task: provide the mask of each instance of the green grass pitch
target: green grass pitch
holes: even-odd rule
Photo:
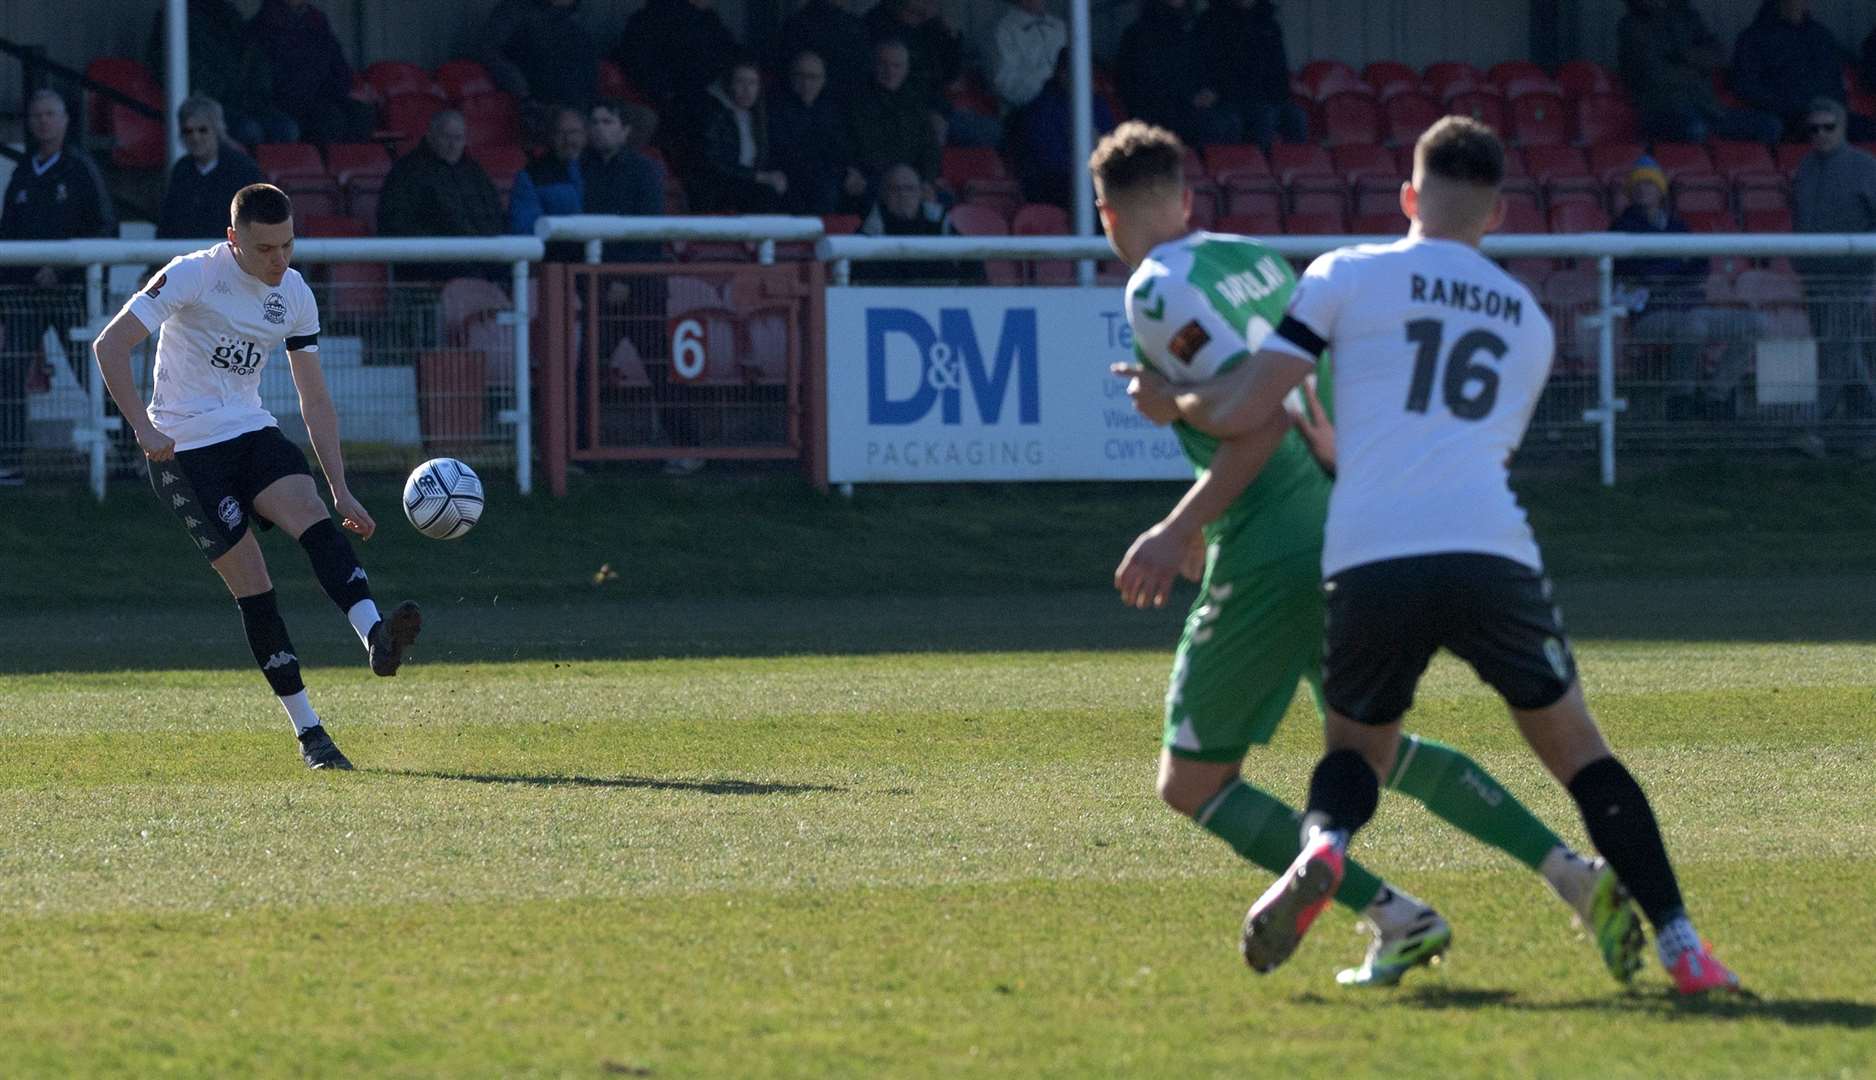
[[[303,586],[285,604],[315,700],[359,772],[310,775],[242,650],[238,620],[195,566],[187,600],[48,604],[40,574],[0,581],[0,1077],[128,1075],[656,1076],[1876,1076],[1876,722],[1876,587],[1861,554],[1798,574],[1765,562],[1671,578],[1646,559],[1601,569],[1610,551],[1648,551],[1636,535],[1562,551],[1561,563],[1600,570],[1559,583],[1598,718],[1654,799],[1696,920],[1759,999],[1673,1002],[1657,964],[1622,991],[1540,880],[1392,795],[1356,853],[1443,911],[1457,929],[1449,960],[1390,991],[1346,992],[1332,980],[1364,947],[1347,914],[1332,909],[1286,968],[1254,977],[1234,953],[1241,913],[1268,880],[1152,797],[1158,714],[1176,613],[1129,613],[1098,589],[1010,593],[993,574],[809,599],[814,571],[736,596],[681,600],[674,581],[592,586],[597,562],[633,565],[616,547],[561,559],[564,580],[533,605],[479,586],[436,601],[469,559],[514,578],[497,503],[486,545],[438,549],[442,568],[424,578],[421,547],[387,533],[378,559],[434,603],[423,651],[396,681],[371,679],[339,617]],[[1468,748],[1571,842],[1584,843],[1573,810],[1469,671],[1442,658],[1426,680],[1410,727]],[[1274,745],[1253,754],[1247,773],[1296,800],[1320,746],[1315,718],[1300,700]],[[1162,489],[1088,524],[1086,545],[1056,552],[1054,573],[1098,575]],[[143,508],[113,502],[0,538],[57,544],[74,516],[132,537]],[[861,505],[748,511],[813,540],[816,515],[868,518]],[[907,495],[888,507],[898,519],[950,517],[936,495]],[[1856,549],[1866,518],[1818,528],[1822,548]],[[267,548],[283,584],[307,576],[273,537]],[[685,498],[645,486],[631,495],[667,508]]]

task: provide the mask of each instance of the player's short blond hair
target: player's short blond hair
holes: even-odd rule
[[[1472,118],[1463,116],[1445,116],[1427,129],[1416,142],[1414,152],[1415,176],[1429,176],[1455,183],[1495,190],[1502,184],[1505,171],[1505,154],[1503,144],[1491,127]]]
[[[1160,188],[1176,191],[1183,190],[1186,148],[1178,136],[1165,128],[1139,121],[1127,121],[1101,139],[1090,158],[1089,167],[1103,201],[1111,202],[1118,197]]]

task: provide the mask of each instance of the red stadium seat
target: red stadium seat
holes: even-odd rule
[[[1192,194],[1192,205],[1188,220],[1190,227],[1198,229],[1211,229],[1217,220],[1221,200],[1218,186],[1206,178],[1188,179],[1188,188]]]
[[[315,146],[305,143],[264,143],[255,145],[253,157],[268,182],[283,186],[286,181],[308,178],[323,179],[327,176],[326,166]]]
[[[346,209],[345,201],[336,182],[326,176],[310,177],[291,177],[278,182],[291,201],[294,216],[297,222],[317,217],[331,217],[343,215]]]
[[[1331,163],[1336,173],[1352,184],[1365,175],[1381,175],[1391,177],[1395,175],[1395,165],[1393,155],[1384,148],[1371,141],[1366,143],[1336,146],[1331,149]]]
[[[1544,184],[1558,178],[1575,177],[1591,178],[1593,175],[1581,150],[1570,146],[1541,145],[1524,148],[1523,156],[1525,173],[1539,184]]]
[[[478,95],[461,101],[458,106],[463,115],[467,129],[467,142],[470,147],[498,145],[519,145],[522,138],[519,109],[512,95],[500,91]]]
[[[1777,174],[1776,162],[1764,144],[1746,141],[1710,140],[1708,147],[1714,169],[1730,180],[1736,180],[1740,173],[1758,173]]]
[[[1385,139],[1389,144],[1410,146],[1424,131],[1438,121],[1444,112],[1431,97],[1419,92],[1402,92],[1383,100],[1382,107]]]
[[[1758,307],[1794,306],[1804,304],[1803,286],[1795,274],[1769,269],[1750,268],[1739,272],[1733,284],[1733,291],[1736,301]]]
[[[506,195],[513,185],[515,176],[527,165],[526,155],[519,146],[512,143],[476,145],[472,143],[468,149],[469,155],[483,168],[499,191]]]
[[[977,73],[967,68],[961,77],[948,84],[944,89],[945,102],[956,110],[994,118],[999,114],[999,102],[985,87]]]
[[[1486,71],[1486,80],[1504,91],[1507,95],[1511,97],[1510,84],[1521,80],[1528,81],[1553,82],[1546,71],[1539,65],[1529,60],[1506,60],[1494,64]]]
[[[1611,93],[1600,93],[1574,98],[1576,140],[1587,146],[1613,142],[1629,143],[1638,140],[1639,130],[1635,111],[1625,98]]]
[[[1349,230],[1354,235],[1400,236],[1407,232],[1410,222],[1398,208],[1390,213],[1375,213],[1357,216],[1350,221]]]
[[[1384,101],[1398,93],[1406,91],[1419,91],[1421,83],[1419,73],[1412,67],[1400,62],[1383,60],[1370,63],[1363,69],[1362,78],[1374,91],[1379,99]]]
[[[1684,216],[1699,213],[1731,212],[1731,191],[1723,179],[1713,174],[1688,174],[1677,178],[1672,185],[1672,205],[1675,212]]]
[[[386,129],[401,136],[400,153],[405,151],[423,136],[432,117],[447,106],[440,98],[426,93],[401,93],[387,98],[383,111],[383,122]]]
[[[435,72],[434,83],[449,101],[458,102],[482,94],[495,92],[498,88],[488,71],[478,61],[467,59],[452,59],[439,66]]]
[[[1251,236],[1269,236],[1281,233],[1281,215],[1272,214],[1230,215],[1220,218],[1217,223],[1217,231],[1238,235]]]
[[[993,206],[1007,218],[1024,202],[1021,186],[1015,180],[992,178],[975,178],[966,182],[961,193],[963,201],[975,204]]]
[[[1591,174],[1604,183],[1624,178],[1635,166],[1644,153],[1643,146],[1634,142],[1606,142],[1593,145],[1588,148],[1588,163]]]
[[[329,270],[328,283],[335,313],[340,316],[355,317],[381,316],[389,308],[388,266],[382,262],[334,264]]]
[[[1596,203],[1584,201],[1569,201],[1552,207],[1548,216],[1550,233],[1571,234],[1606,231],[1609,224],[1608,214]]]
[[[1324,145],[1332,147],[1354,144],[1374,146],[1381,141],[1381,113],[1374,100],[1367,95],[1342,92],[1331,96],[1321,102],[1320,113]]]
[[[1275,177],[1263,172],[1231,172],[1222,177],[1221,188],[1225,216],[1261,215],[1280,216],[1283,203],[1283,188]]]
[[[1338,235],[1347,233],[1347,225],[1342,215],[1338,213],[1293,213],[1284,218],[1284,233],[1294,235]]]
[[[110,137],[112,141],[110,159],[117,167],[138,169],[159,168],[167,161],[168,138],[163,119],[144,115],[102,94],[91,94],[87,108],[91,133]],[[164,107],[165,93],[152,74],[139,62],[126,58],[105,57],[94,60],[85,68],[87,77],[121,92],[161,113]]]
[[[1554,93],[1532,92],[1510,99],[1510,131],[1513,141],[1523,146],[1552,145],[1564,145],[1571,141],[1573,126],[1563,99]]]
[[[1547,219],[1533,202],[1507,200],[1505,218],[1498,231],[1505,233],[1544,233],[1548,231]]]
[[[348,214],[373,223],[377,222],[377,210],[384,180],[384,175],[357,174],[350,177],[344,185]]]
[[[1536,181],[1526,177],[1507,177],[1501,186],[1501,196],[1508,205],[1517,204],[1525,205],[1541,214],[1542,202],[1542,190]]]
[[[851,235],[857,233],[863,220],[857,215],[843,214],[822,215],[823,227],[828,235]]]
[[[947,147],[942,151],[941,176],[944,183],[954,191],[960,191],[967,181],[980,178],[1005,179],[1008,175],[1001,159],[994,149],[986,147]]]
[[[1789,196],[1782,179],[1772,182],[1763,182],[1753,173],[1734,186],[1734,197],[1740,211],[1747,214],[1757,211],[1783,211],[1789,209]]]
[[[1205,147],[1202,156],[1205,173],[1216,180],[1220,180],[1228,173],[1239,171],[1269,173],[1269,165],[1262,150],[1256,144],[1214,144]]]
[[[366,221],[354,217],[331,215],[302,215],[295,213],[296,235],[308,238],[357,238],[371,236],[374,231]]]
[[[1780,143],[1776,150],[1776,161],[1779,170],[1789,179],[1794,177],[1798,166],[1810,151],[1807,143]]]
[[[381,60],[368,65],[362,73],[363,79],[375,89],[381,98],[387,102],[401,94],[424,94],[441,99],[442,94],[426,71],[417,65],[403,61]]]
[[[1386,174],[1369,174],[1361,176],[1354,185],[1354,215],[1361,216],[1399,212],[1400,189],[1405,177],[1390,173]]]
[[[1059,206],[1043,203],[1029,203],[1020,206],[1010,220],[1010,231],[1013,236],[1044,235],[1054,236],[1072,234],[1071,224],[1067,212]]]
[[[649,106],[649,101],[644,95],[624,74],[621,68],[612,60],[601,60],[597,90],[600,96],[614,98],[624,102]]]
[[[1372,92],[1349,65],[1339,60],[1320,59],[1306,63],[1298,74],[1297,81],[1301,83],[1307,95],[1315,100],[1322,100],[1334,93],[1344,92],[1353,87],[1360,87],[1359,91]]]
[[[1346,216],[1348,207],[1348,187],[1339,177],[1310,175],[1297,177],[1289,189],[1289,213],[1306,215],[1331,214],[1339,217]]]
[[[392,162],[384,147],[375,143],[335,143],[327,145],[325,154],[327,169],[340,185],[346,185],[354,178],[360,176],[382,176],[389,172]]]
[[[1468,116],[1488,126],[1502,135],[1506,129],[1506,106],[1502,98],[1494,94],[1476,90],[1455,94],[1446,100],[1446,112],[1452,115]]]
[[[1296,177],[1305,175],[1322,176],[1335,176],[1335,171],[1327,150],[1321,145],[1276,143],[1271,147],[1270,156],[1271,173],[1287,187]]]
[[[1476,86],[1485,83],[1483,74],[1475,67],[1468,63],[1453,61],[1431,63],[1424,71],[1423,84],[1435,98],[1443,100],[1453,85],[1463,82]]]
[[[1002,215],[989,208],[967,204],[958,204],[950,210],[949,219],[954,228],[962,235],[987,236],[1004,236],[1009,234],[1008,222]]]
[[[1672,183],[1681,173],[1710,174],[1715,171],[1712,160],[1704,146],[1696,143],[1678,142],[1656,142],[1654,146],[1652,156]]]
[[[1739,232],[1738,221],[1729,210],[1687,212],[1683,217],[1691,232],[1700,233],[1725,232]]]
[[[1610,94],[1616,91],[1615,81],[1608,71],[1594,61],[1579,59],[1562,63],[1557,72],[1557,81],[1567,96],[1574,100],[1593,94]]]

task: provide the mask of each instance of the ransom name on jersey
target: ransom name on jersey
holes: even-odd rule
[[[209,359],[212,366],[245,375],[255,373],[266,356],[252,341],[239,340],[224,335],[219,337],[217,346]]]

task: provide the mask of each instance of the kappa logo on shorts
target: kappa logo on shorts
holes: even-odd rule
[[[354,581],[368,580],[367,575],[362,567],[355,567],[346,583],[349,584]]]
[[[263,317],[267,322],[275,324],[284,324],[287,316],[286,305],[283,295],[278,292],[270,292],[263,301]]]
[[[1167,347],[1169,352],[1180,361],[1189,364],[1193,359],[1211,340],[1209,333],[1197,320],[1192,320],[1175,333],[1169,341]]]
[[[172,496],[172,509],[179,509],[186,504],[188,500],[183,496],[179,494]]]
[[[165,469],[161,474],[160,481],[165,487],[176,482],[177,478],[175,474]]]
[[[1554,637],[1546,638],[1543,648],[1546,659],[1559,680],[1568,680],[1567,654],[1566,648],[1560,640]]]
[[[185,515],[183,519],[186,528],[192,530],[200,526],[202,522],[189,515]]]
[[[242,519],[242,511],[238,500],[231,496],[227,496],[219,503],[217,512],[224,525],[231,529],[235,527]]]

